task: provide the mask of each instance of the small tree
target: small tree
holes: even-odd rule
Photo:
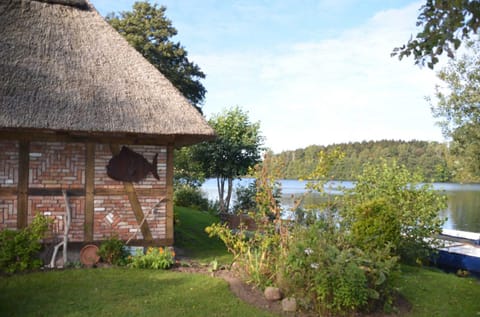
[[[479,108],[480,94],[480,42],[469,42],[466,47],[470,49],[470,54],[449,62],[448,66],[442,69],[438,74],[439,79],[443,80],[444,85],[436,87],[436,104],[431,105],[434,116],[439,119],[439,123],[443,130],[444,135],[452,139],[452,143],[450,149],[455,158],[460,164],[454,165],[456,179],[462,181],[476,181],[480,180],[480,166],[479,162],[480,154],[480,112]]]
[[[263,138],[260,134],[260,124],[250,122],[247,112],[242,111],[239,107],[235,107],[230,110],[226,110],[222,113],[215,116],[209,120],[209,124],[213,127],[217,135],[217,139],[212,142],[207,142],[200,144],[195,147],[196,159],[201,165],[205,173],[205,177],[215,177],[217,181],[220,213],[228,212],[232,194],[233,184],[233,180],[247,174],[248,170],[260,161],[260,155]]]

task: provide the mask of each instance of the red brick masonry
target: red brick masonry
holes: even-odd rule
[[[82,143],[42,142],[30,142],[29,159],[29,174],[28,183],[29,191],[37,189],[42,190],[63,189],[80,192],[85,191],[86,151],[86,145]],[[128,198],[123,192],[124,188],[123,183],[110,179],[106,173],[106,166],[112,155],[109,144],[95,144],[95,172],[94,182],[95,192],[101,191],[102,195],[94,195],[94,217],[93,240],[102,240],[113,233],[117,233],[125,240],[133,236],[134,240],[143,238]],[[158,173],[161,177],[159,182],[150,173],[146,179],[134,185],[144,214],[148,214],[147,219],[153,239],[166,239],[166,203],[164,202],[152,212],[152,208],[166,196],[167,154],[167,146],[127,145],[134,151],[141,154],[151,163],[154,154],[158,153]],[[18,181],[19,147],[18,141],[0,140],[0,230],[6,228],[15,229],[17,225],[17,195],[12,191],[17,189]],[[37,195],[28,196],[28,224],[36,213],[42,213],[55,219],[54,228],[60,235],[64,229],[64,221],[65,203],[62,195]],[[85,210],[85,195],[77,195],[69,197],[69,203],[72,213],[72,221],[69,236],[70,240],[76,242],[84,242]],[[150,190],[154,190],[157,194],[144,195]],[[8,194],[8,189],[13,190]]]

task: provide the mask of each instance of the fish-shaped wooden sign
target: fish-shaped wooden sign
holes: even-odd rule
[[[106,167],[107,169],[107,175],[111,178],[118,181],[133,182],[138,182],[146,178],[150,171],[158,181],[160,178],[157,171],[157,161],[158,153],[154,157],[152,163],[150,163],[140,154],[135,152],[127,147],[123,146],[120,152],[112,157]]]

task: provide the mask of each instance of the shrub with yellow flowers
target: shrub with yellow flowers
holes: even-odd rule
[[[145,255],[141,250],[137,250],[136,254],[129,259],[130,263],[127,265],[132,268],[153,269],[168,269],[172,267],[175,262],[175,253],[172,248],[164,247],[149,247],[145,253]]]

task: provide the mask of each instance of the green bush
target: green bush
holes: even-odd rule
[[[325,218],[309,226],[297,226],[291,234],[285,256],[281,259],[279,285],[291,295],[299,299],[299,304],[308,310],[312,310],[321,315],[337,314],[341,315],[352,314],[358,311],[369,311],[392,301],[392,288],[390,284],[390,277],[397,267],[397,259],[390,256],[388,247],[370,252],[363,251],[348,242],[348,232],[343,231],[339,226]]]
[[[250,183],[248,186],[239,186],[236,190],[236,197],[233,208],[235,213],[252,213],[263,214],[270,218],[270,220],[274,220],[276,214],[273,208],[280,206],[281,190],[280,184],[271,178],[267,178],[267,174]],[[258,176],[260,171],[256,171]]]
[[[174,196],[174,204],[177,206],[187,207],[195,209],[204,211],[208,211],[210,206],[208,199],[204,197],[204,195],[200,189],[195,187],[189,186],[180,186],[175,189]]]
[[[261,288],[271,285],[275,283],[278,264],[277,260],[281,247],[281,236],[276,231],[272,222],[268,221],[259,229],[252,232],[242,229],[233,231],[225,224],[213,224],[205,229],[206,233],[211,237],[217,237],[223,241],[228,250],[234,257],[234,261],[247,277],[247,282],[252,283]],[[250,215],[254,218],[254,213]]]
[[[235,193],[235,199],[233,209],[235,213],[247,213],[256,210],[256,194],[257,190],[255,181],[246,186],[237,186]]]
[[[102,242],[97,253],[102,259],[104,262],[115,265],[122,265],[126,264],[126,258],[128,254],[125,249],[125,245],[123,241],[119,240],[117,236],[113,236],[108,239],[103,241]]]
[[[396,246],[400,244],[401,234],[401,225],[398,220],[396,214],[391,205],[386,202],[384,198],[379,198],[359,204],[353,211],[355,220],[351,224],[351,237],[352,243],[362,247],[363,249],[372,250],[382,248],[386,245]],[[392,249],[392,253],[396,253],[396,249]]]
[[[48,229],[51,222],[51,219],[40,214],[37,214],[30,225],[23,229],[15,231],[11,230],[4,230],[0,231],[0,270],[4,272],[11,273],[38,268],[42,265],[42,261],[36,257],[41,248],[41,241]]]
[[[279,212],[274,193],[275,181],[264,172],[264,166],[257,175],[257,185],[255,198],[256,210],[250,214],[255,220],[258,227],[253,233],[244,230],[232,231],[225,225],[215,224],[205,229],[210,236],[217,236],[223,241],[251,282],[261,287],[276,283],[288,295],[294,296],[301,306],[320,315],[353,315],[360,311],[391,310],[395,293],[393,282],[398,272],[398,261],[421,260],[429,255],[432,239],[441,230],[442,220],[438,216],[438,211],[445,207],[445,199],[436,193],[427,185],[420,185],[418,176],[393,162],[366,166],[354,189],[344,191],[343,195],[332,195],[325,189],[331,167],[344,156],[339,150],[328,154],[321,151],[316,169],[308,178],[314,180],[308,183],[307,189],[323,197],[317,205],[305,205],[296,219],[301,221],[288,224],[279,218]],[[251,193],[246,191],[247,203],[251,202]]]
[[[392,254],[400,256],[402,262],[407,263],[421,262],[429,258],[436,242],[434,239],[441,231],[444,220],[439,217],[439,211],[446,208],[446,198],[433,190],[430,185],[420,183],[422,177],[418,174],[412,174],[403,166],[399,166],[394,162],[384,162],[380,165],[367,165],[354,188],[350,190],[341,198],[343,225],[352,229],[352,238],[360,247],[374,249],[389,243],[392,247]]]
[[[130,260],[128,266],[132,268],[151,269],[168,269],[172,267],[175,262],[175,255],[174,251],[169,248],[163,248],[161,247],[157,248],[149,247],[145,255],[141,250],[137,250],[137,252]]]

